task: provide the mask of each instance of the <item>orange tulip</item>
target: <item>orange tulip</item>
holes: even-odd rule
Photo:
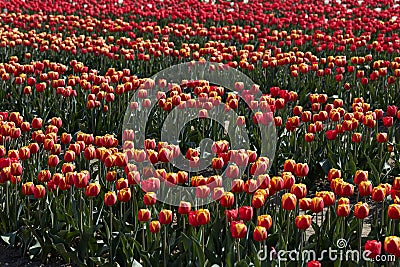
[[[297,202],[297,199],[295,195],[290,193],[285,193],[282,197],[282,208],[286,210],[294,210],[296,206]]]
[[[259,242],[263,241],[267,239],[267,231],[265,227],[261,226],[256,226],[253,233],[253,239],[258,242]]]
[[[159,216],[158,218],[160,223],[163,224],[170,224],[172,222],[173,218],[173,214],[171,210],[164,209],[160,211]]]
[[[358,202],[354,207],[354,216],[359,219],[363,219],[367,217],[369,214],[369,207],[367,203]]]
[[[295,222],[297,228],[303,230],[304,230],[310,227],[311,225],[312,219],[311,215],[300,215],[296,217]]]
[[[112,192],[110,191],[106,193],[104,197],[104,202],[106,206],[112,206],[116,203],[117,197],[115,193],[116,192]]]

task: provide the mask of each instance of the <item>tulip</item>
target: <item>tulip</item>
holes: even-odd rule
[[[252,198],[252,206],[255,208],[260,208],[265,205],[266,196],[262,194],[254,194]]]
[[[315,197],[311,199],[311,204],[310,208],[313,213],[318,213],[323,211],[324,207],[324,202],[322,197]]]
[[[210,188],[206,185],[200,185],[202,186],[197,186],[196,189],[196,197],[201,198],[207,198],[209,196],[210,192]]]
[[[104,196],[104,204],[107,206],[112,206],[116,203],[117,197],[115,193],[116,192],[112,192],[111,191],[107,192]]]
[[[138,214],[138,221],[141,222],[148,222],[146,221],[150,220],[151,214],[150,210],[146,209],[139,209]]]
[[[143,200],[144,204],[147,206],[155,205],[157,201],[157,198],[156,193],[152,192],[148,192],[144,195]]]
[[[117,180],[115,184],[117,190],[122,190],[120,189],[127,188],[129,185],[128,180],[123,178],[121,178]]]
[[[178,213],[181,214],[188,214],[191,210],[191,203],[189,202],[181,201],[178,208]]]
[[[353,133],[352,136],[352,142],[356,143],[360,143],[362,140],[362,134],[360,133]]]
[[[161,227],[160,222],[156,220],[157,221],[151,221],[149,225],[149,229],[151,233],[157,233],[159,232]]]
[[[51,167],[56,167],[58,164],[59,163],[59,159],[57,155],[50,155],[48,159],[48,166]]]
[[[173,218],[173,214],[171,210],[164,209],[160,211],[158,218],[160,223],[163,224],[170,224],[172,222]]]
[[[269,230],[272,225],[272,217],[270,215],[266,214],[265,215],[261,215],[257,217],[257,225],[260,226],[265,227],[267,231],[268,230]]]
[[[263,241],[267,239],[267,231],[265,227],[260,226],[256,226],[253,233],[253,239],[258,242],[259,242]]]
[[[348,204],[340,204],[337,206],[336,213],[339,217],[345,217],[349,215],[350,211],[350,205]]]
[[[239,217],[241,220],[248,221],[252,219],[253,215],[253,207],[249,206],[241,206],[243,207],[239,207]]]
[[[223,165],[224,167],[224,162],[222,158],[213,158],[212,161],[212,168],[218,170],[222,169]]]
[[[78,188],[85,188],[87,185],[90,177],[89,172],[85,171],[83,171],[81,172],[76,174],[73,179],[73,184]]]
[[[210,222],[210,213],[208,209],[198,209],[196,213],[196,217],[197,225],[204,225]]]
[[[232,182],[231,191],[234,193],[239,193],[243,191],[244,185],[244,181],[240,179],[234,179]]]
[[[86,196],[89,197],[96,197],[100,192],[101,187],[100,184],[96,183],[90,183],[90,184],[86,186],[85,193]]]
[[[311,215],[300,215],[296,217],[295,222],[297,228],[303,230],[304,230],[308,229],[311,225],[312,219]]]
[[[360,196],[370,196],[372,194],[373,188],[372,183],[369,181],[361,181],[358,186]]]
[[[224,214],[225,214],[227,221],[230,222],[234,221],[238,219],[238,211],[237,209],[234,209],[230,210],[225,210]]]
[[[21,163],[17,162],[13,162],[12,164],[11,162],[11,169],[10,167],[11,175],[15,176],[19,176],[22,175],[22,171],[23,171]]]
[[[51,177],[51,174],[49,170],[41,170],[38,175],[38,181],[44,183],[42,182],[46,182],[50,181]]]
[[[394,236],[386,236],[384,242],[384,249],[386,253],[395,255],[396,257],[400,257],[400,237]]]
[[[372,196],[372,200],[376,202],[381,202],[385,199],[386,195],[386,189],[384,187],[378,186],[373,188],[371,196]]]
[[[340,189],[339,193],[341,196],[345,196],[347,197],[353,195],[354,191],[354,186],[351,184],[344,182],[340,184]]]
[[[329,170],[328,175],[328,180],[330,183],[333,179],[337,178],[341,178],[341,171],[337,169],[332,168],[332,169]]]
[[[400,219],[400,204],[391,204],[390,206],[389,204],[388,211],[388,217],[393,220],[397,220]]]
[[[131,189],[129,188],[122,188],[122,189],[118,191],[118,195],[117,196],[119,201],[122,202],[128,202],[131,198]]]
[[[232,221],[230,224],[230,230],[233,238],[243,238],[246,236],[247,232],[247,227],[243,222],[237,221]]]
[[[307,267],[321,267],[321,263],[319,261],[315,260],[311,261],[307,263]]]
[[[294,173],[296,168],[297,168],[297,165],[295,161],[291,159],[287,159],[286,161],[285,159],[284,166],[284,171],[286,172],[290,172]]]
[[[219,201],[220,201],[220,205],[223,207],[228,208],[232,206],[233,206],[234,202],[234,194],[230,192],[224,192],[222,196]]]
[[[367,217],[369,214],[369,207],[367,203],[358,202],[354,207],[354,216],[359,219],[363,219]]]
[[[27,196],[28,195],[32,195],[34,194],[35,186],[32,182],[27,182],[23,184],[22,185],[22,194]]]
[[[299,199],[299,208],[302,210],[309,210],[311,209],[311,205],[312,199],[310,198],[301,198],[303,199]]]
[[[298,184],[293,184],[293,185],[290,190],[290,193],[294,194],[297,198],[298,199],[300,199],[306,197],[307,193],[307,188],[305,184],[301,184],[302,183]]]
[[[33,194],[35,199],[42,198],[44,198],[45,194],[46,194],[46,190],[44,186],[42,185],[35,185],[37,186],[33,187]]]
[[[271,178],[271,188],[270,188],[272,192],[276,192],[282,190],[284,186],[284,181],[281,177],[277,176],[275,176]]]
[[[296,206],[297,202],[297,199],[295,195],[290,193],[285,193],[282,197],[282,208],[286,210],[294,210]]]
[[[296,165],[295,172],[296,176],[303,177],[307,176],[307,175],[309,171],[309,167],[308,167],[307,163],[297,163]]]
[[[378,143],[384,143],[388,141],[388,138],[387,133],[379,133],[376,135],[376,139]]]
[[[376,240],[367,240],[365,244],[364,249],[365,251],[369,251],[370,252],[367,257],[370,258],[374,259],[375,258],[379,255],[381,254],[382,246],[381,242],[380,242]]]

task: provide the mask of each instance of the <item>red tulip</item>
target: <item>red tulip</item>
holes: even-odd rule
[[[245,237],[247,233],[247,229],[246,225],[242,222],[238,221],[232,221],[230,224],[230,230],[233,238],[243,238]]]
[[[388,211],[388,217],[393,220],[397,220],[400,219],[400,204],[391,204],[390,206],[389,204]]]
[[[173,214],[171,210],[164,209],[160,211],[159,216],[158,218],[160,223],[163,224],[170,224],[172,222],[173,218]]]
[[[188,214],[191,210],[191,203],[189,202],[181,201],[178,208],[178,213],[181,214]]]
[[[151,233],[158,233],[160,230],[161,226],[159,221],[151,221],[149,225],[149,229]]]
[[[138,214],[138,221],[141,222],[148,222],[146,221],[150,220],[151,214],[150,210],[146,209],[139,209]]]
[[[239,207],[239,217],[241,220],[248,221],[252,219],[253,215],[253,207],[249,206],[241,206],[243,207]]]
[[[44,186],[42,185],[35,185],[37,186],[33,187],[33,194],[35,199],[40,198],[44,198],[45,194],[46,194],[46,190]]]
[[[376,240],[367,240],[365,244],[364,249],[365,251],[369,251],[371,253],[366,257],[374,259],[375,258],[379,255],[381,254],[382,246],[381,242],[380,242]]]
[[[107,206],[112,206],[116,203],[117,197],[115,193],[116,192],[112,192],[110,191],[106,193],[104,197],[104,204]]]
[[[256,226],[253,233],[253,239],[258,242],[259,242],[263,241],[267,239],[267,231],[265,227],[260,226]]]
[[[119,201],[122,202],[128,202],[131,198],[131,189],[129,188],[122,188],[122,189],[118,191],[118,195],[117,196]]]
[[[296,217],[295,222],[297,228],[303,230],[308,229],[311,225],[312,219],[311,215],[300,215]]]
[[[96,197],[100,192],[101,187],[100,184],[96,183],[90,183],[90,184],[86,186],[85,193],[86,196],[89,197]]]
[[[293,194],[289,193],[285,193],[282,197],[282,208],[286,210],[294,210],[296,206],[297,200],[296,196]]]
[[[354,216],[359,219],[363,219],[367,217],[369,214],[369,207],[367,203],[358,202],[354,207]]]

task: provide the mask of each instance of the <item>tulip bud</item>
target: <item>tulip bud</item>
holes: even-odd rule
[[[295,195],[290,193],[285,193],[282,197],[282,208],[286,210],[294,210],[296,206],[297,202],[297,199]]]
[[[143,201],[146,206],[150,206],[156,204],[157,200],[156,193],[152,192],[148,192],[144,195],[143,200]]]
[[[374,187],[372,190],[372,195],[371,193],[372,199],[372,200],[376,202],[380,202],[384,200],[386,196],[386,189],[384,187],[378,186],[379,187]]]
[[[27,182],[22,185],[22,194],[25,195],[33,195],[34,193],[35,187],[33,183],[31,182]]]
[[[381,254],[382,245],[381,242],[380,242],[376,240],[367,240],[365,244],[364,249],[365,251],[369,251],[370,252],[368,256],[366,257],[374,259],[375,258],[379,255]]]
[[[358,202],[354,207],[354,216],[359,219],[363,219],[367,217],[369,213],[369,207],[367,203]]]
[[[161,226],[159,221],[151,221],[149,225],[149,229],[151,233],[158,233],[160,230]]]
[[[118,191],[118,200],[121,202],[128,202],[131,198],[131,189],[129,188],[122,188],[122,189]]]
[[[295,184],[291,187],[290,192],[290,193],[294,194],[297,198],[298,199],[300,199],[306,197],[307,193],[307,188],[305,184]]]
[[[164,209],[160,211],[159,215],[158,219],[159,217],[159,222],[162,224],[170,224],[172,222],[173,216],[172,211],[170,210]]]
[[[181,201],[178,208],[178,213],[181,214],[188,214],[191,210],[191,203],[189,202]]]
[[[233,238],[243,238],[246,236],[247,232],[247,227],[243,222],[237,221],[232,221],[230,225],[230,230]]]
[[[260,226],[265,227],[267,231],[268,230],[269,230],[272,225],[272,217],[270,215],[266,214],[265,215],[261,215],[257,217],[257,225]]]
[[[100,192],[101,187],[100,184],[96,183],[90,183],[90,184],[86,186],[85,191],[85,195],[88,197],[96,197]]]
[[[35,199],[42,198],[44,198],[45,194],[46,194],[46,190],[44,186],[42,185],[35,185],[37,186],[33,187],[33,194]]]
[[[208,209],[199,209],[196,213],[196,217],[197,225],[204,225],[210,222],[210,213]]]
[[[322,212],[324,207],[324,202],[322,197],[313,197],[311,201],[311,206],[310,208],[312,212],[317,213]]]
[[[400,219],[400,204],[391,204],[390,206],[389,204],[388,211],[388,217],[393,220],[397,220]]]
[[[230,192],[224,192],[221,198],[220,199],[220,205],[223,207],[228,208],[232,206],[233,206],[234,202],[234,194]]]
[[[308,229],[311,225],[312,219],[311,215],[300,215],[296,217],[295,222],[297,228],[303,230],[304,230]]]
[[[252,219],[253,215],[253,207],[249,206],[241,206],[243,207],[239,207],[239,217],[241,220],[248,221]]]
[[[151,215],[151,214],[150,210],[146,209],[140,209],[138,212],[138,221],[141,222],[146,222],[150,219]]]
[[[349,215],[350,211],[350,205],[348,204],[340,204],[337,206],[336,213],[339,217],[345,217]]]
[[[253,239],[258,242],[259,242],[263,241],[267,239],[267,231],[265,227],[260,226],[256,226],[253,233]]]
[[[299,200],[299,208],[302,210],[309,210],[311,209],[311,205],[312,199],[310,198],[303,198]]]
[[[373,188],[372,183],[369,181],[361,181],[358,186],[359,192],[361,196],[370,196],[372,194]]]
[[[386,253],[395,255],[396,257],[400,257],[400,237],[394,236],[387,236],[389,237],[385,237],[384,244],[384,249]]]
[[[115,193],[116,192],[112,192],[110,191],[106,193],[104,197],[104,204],[107,206],[112,206],[116,203],[117,197]]]

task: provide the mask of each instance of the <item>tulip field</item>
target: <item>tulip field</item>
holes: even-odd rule
[[[0,0],[0,243],[5,252],[14,249],[23,257],[47,264],[53,259],[74,266],[333,266],[400,266],[400,0],[265,1],[179,0]]]

